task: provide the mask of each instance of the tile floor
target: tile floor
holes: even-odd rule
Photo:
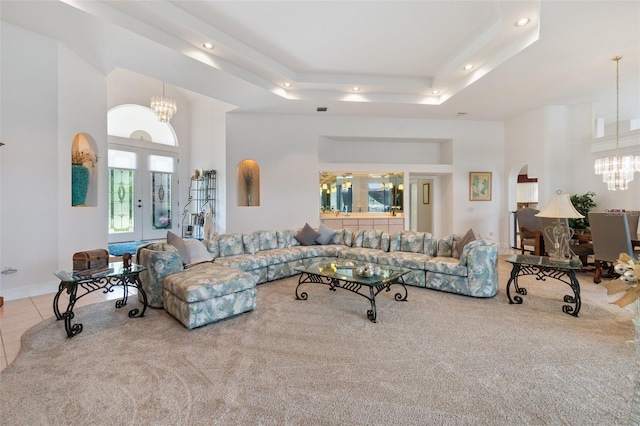
[[[16,358],[21,346],[21,337],[25,331],[43,320],[54,316],[53,307],[54,293],[26,298],[6,301],[0,309],[0,339],[2,350],[0,354],[0,371],[6,368]],[[119,287],[115,287],[112,292],[105,294],[101,291],[95,291],[78,300],[76,307],[83,306],[108,300],[115,300],[121,298],[123,289]],[[62,293],[60,306],[66,306],[62,299],[68,300],[66,293]],[[130,297],[137,295],[137,289],[129,289]],[[59,338],[63,339],[67,337],[63,332]]]

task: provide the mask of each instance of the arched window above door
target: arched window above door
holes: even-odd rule
[[[173,127],[168,123],[158,121],[154,112],[149,108],[141,105],[129,104],[125,104],[114,107],[108,111],[107,119],[108,135],[131,139],[142,140],[172,146],[178,146],[177,138]]]

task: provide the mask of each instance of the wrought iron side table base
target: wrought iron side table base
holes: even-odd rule
[[[113,292],[113,288],[118,286],[123,287],[123,298],[116,301],[114,306],[119,309],[126,306],[128,298],[128,286],[134,286],[142,296],[143,300],[143,306],[141,311],[137,308],[131,309],[128,314],[129,318],[138,317],[143,317],[147,307],[147,298],[137,272],[133,272],[119,276],[110,276],[88,279],[75,282],[60,281],[59,289],[53,300],[53,309],[57,320],[64,320],[67,338],[71,338],[82,332],[84,326],[80,323],[72,324],[71,321],[74,317],[73,309],[77,301],[83,297],[95,291],[103,289],[103,293]],[[60,296],[65,289],[69,297],[69,302],[65,312],[60,312],[59,303]],[[79,290],[84,292],[78,296]]]
[[[299,282],[295,290],[296,300],[307,300],[309,295],[305,292],[298,292],[301,285],[309,283],[328,285],[331,291],[336,291],[337,288],[341,288],[364,297],[370,301],[371,309],[367,310],[367,318],[371,321],[375,323],[377,318],[377,314],[375,298],[382,290],[391,291],[390,285],[398,285],[402,287],[402,290],[394,295],[395,301],[407,301],[408,292],[403,282],[401,282],[402,276],[397,280],[377,285],[366,285],[322,276],[306,272],[300,274]],[[366,290],[360,291],[363,287],[368,288],[368,293]]]
[[[514,263],[506,289],[510,304],[523,304],[523,296],[527,294],[526,288],[518,286],[518,276],[532,275],[536,276],[536,280],[545,281],[547,277],[555,279],[568,285],[573,291],[574,296],[568,295],[564,296],[563,301],[572,305],[563,305],[562,310],[565,313],[577,317],[581,307],[580,290],[579,282],[575,276],[574,270],[570,269],[562,269],[543,265]],[[516,294],[517,295],[511,296],[511,287],[512,283]]]

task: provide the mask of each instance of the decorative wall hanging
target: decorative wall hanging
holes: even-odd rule
[[[469,172],[469,201],[490,201],[492,193],[492,172]]]

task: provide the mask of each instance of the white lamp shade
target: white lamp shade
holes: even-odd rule
[[[564,194],[557,190],[556,194],[550,196],[549,200],[546,206],[537,214],[534,216],[549,218],[584,218],[574,207],[570,199],[569,194]]]

